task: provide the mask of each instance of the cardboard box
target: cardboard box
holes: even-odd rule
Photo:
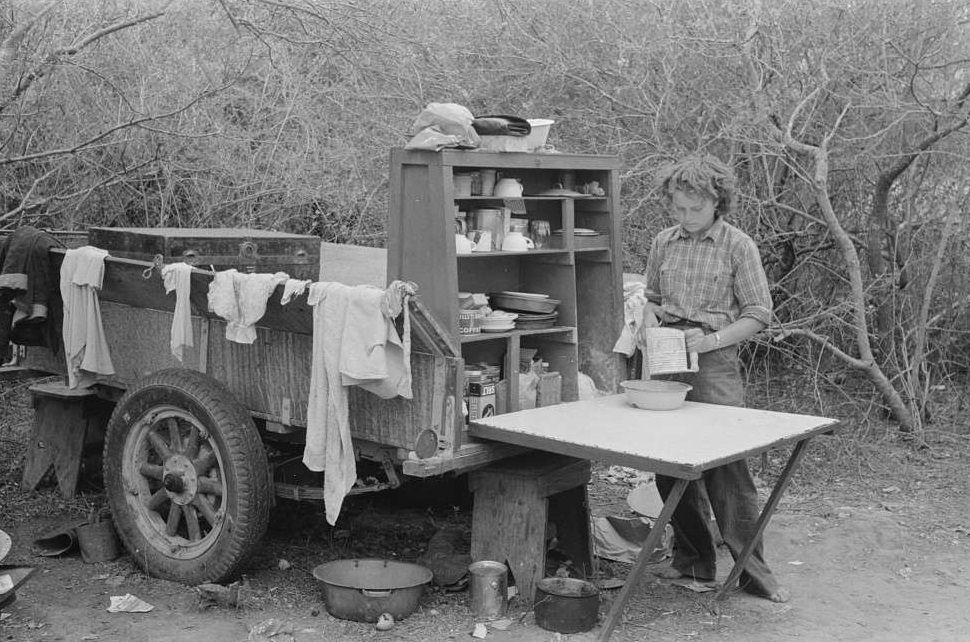
[[[548,372],[539,375],[536,398],[536,407],[543,407],[557,404],[561,402],[562,378],[560,373],[556,372]]]
[[[470,382],[468,385],[469,393],[468,398],[469,416],[469,420],[473,420],[485,417],[493,416],[497,414],[496,401],[496,383],[482,383]]]

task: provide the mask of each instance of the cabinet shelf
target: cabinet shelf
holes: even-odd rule
[[[465,335],[460,335],[460,341],[462,344],[489,341],[499,339],[506,339],[512,336],[534,336],[573,333],[576,328],[569,326],[555,326],[550,328],[534,329],[517,329],[504,332],[483,332],[479,334]]]
[[[624,364],[611,350],[623,324],[622,266],[619,163],[616,157],[569,154],[504,153],[455,150],[434,151],[392,150],[389,213],[387,278],[418,283],[421,300],[461,350],[453,367],[460,377],[454,388],[462,391],[465,363],[499,364],[508,394],[508,410],[518,410],[519,371],[521,354],[536,354],[562,376],[562,401],[578,399],[580,372],[590,375],[599,389],[614,391],[625,373]],[[559,301],[557,327],[462,335],[458,333],[459,291],[481,293],[511,291],[543,293]],[[508,208],[510,216],[548,222],[551,231],[564,229],[562,236],[550,235],[549,245],[523,252],[491,251],[457,255],[454,241],[456,212],[483,209]],[[477,195],[460,196],[455,193],[454,175],[468,169],[493,169],[520,181],[526,194],[513,198]],[[597,181],[607,194],[603,196],[539,196],[571,174],[577,186]],[[572,233],[581,228],[595,229],[602,235],[593,239]]]
[[[526,257],[532,255],[559,255],[568,254],[568,250],[561,248],[542,248],[540,249],[533,249],[523,252],[503,251],[473,252],[469,254],[465,254],[457,255],[457,258],[461,260],[488,257]]]

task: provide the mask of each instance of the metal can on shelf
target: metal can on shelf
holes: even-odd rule
[[[458,328],[459,334],[464,335],[479,334],[481,331],[481,323],[484,315],[481,309],[471,309],[469,310],[459,310],[458,315]]]

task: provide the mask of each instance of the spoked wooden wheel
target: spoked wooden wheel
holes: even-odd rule
[[[166,370],[155,374],[133,386],[119,402],[108,426],[104,455],[106,490],[120,536],[139,564],[152,575],[189,583],[223,580],[232,574],[265,533],[271,492],[265,455],[257,432],[248,414],[221,384],[196,372],[182,370]]]

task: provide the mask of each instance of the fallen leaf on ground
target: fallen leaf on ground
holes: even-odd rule
[[[106,611],[114,613],[119,612],[135,613],[148,612],[154,609],[154,606],[142,600],[131,594],[127,594],[123,596],[110,596],[110,604]]]

